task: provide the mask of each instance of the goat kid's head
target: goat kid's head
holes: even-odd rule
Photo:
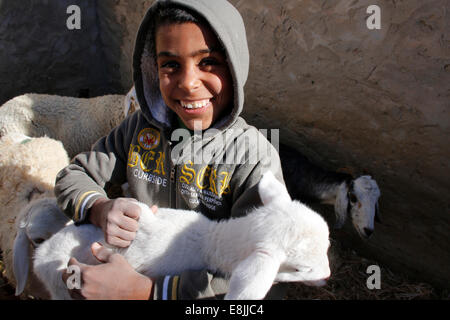
[[[370,237],[374,231],[374,221],[380,222],[380,214],[378,208],[378,200],[381,194],[377,182],[369,176],[362,176],[353,180],[349,183],[345,182],[340,185],[338,191],[335,204],[336,222],[335,228],[338,229],[342,227],[346,220],[347,216],[349,216],[355,229],[361,237],[366,239]]]
[[[305,205],[298,201],[292,200],[285,186],[275,178],[275,177],[269,170],[262,178],[259,185],[259,192],[263,205],[267,207],[281,215],[281,219],[285,218],[288,225],[279,236],[283,238],[282,243],[283,250],[282,250],[279,269],[275,281],[288,282],[301,282],[307,285],[314,286],[321,286],[326,284],[326,279],[330,277],[330,270],[327,252],[330,245],[329,238],[329,230],[326,221],[318,214]],[[278,224],[283,222],[277,217]]]

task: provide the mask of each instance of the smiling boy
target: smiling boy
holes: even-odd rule
[[[278,153],[254,127],[248,125],[240,116],[244,103],[244,89],[249,67],[249,56],[243,21],[237,10],[225,0],[175,0],[156,2],[148,11],[138,32],[133,61],[135,89],[141,109],[130,116],[107,136],[99,140],[90,151],[74,157],[73,163],[58,174],[55,191],[61,209],[77,223],[92,223],[103,229],[107,243],[126,248],[136,236],[140,211],[132,199],[109,199],[104,190],[107,183],[121,184],[128,182],[132,197],[150,205],[199,211],[210,219],[220,220],[245,215],[249,209],[261,205],[256,185],[267,170],[272,170],[279,180],[283,181]],[[134,271],[122,256],[111,253],[105,248],[93,243],[92,252],[102,264],[90,267],[73,259],[68,263],[78,265],[82,273],[82,289],[70,292],[74,298],[103,299],[190,299],[220,297],[226,292],[228,283],[224,275],[211,273],[207,270],[187,270],[180,275],[169,275],[153,280]],[[236,146],[235,141],[246,135],[258,137],[259,145],[270,149],[271,153],[258,153],[257,146],[245,144]],[[192,156],[208,148],[214,148],[213,157],[207,161],[197,162]],[[233,146],[241,150],[234,163],[225,162],[226,154]],[[189,138],[178,141],[172,134],[181,128],[189,130]],[[284,290],[275,286],[268,296],[282,299]],[[249,154],[257,154],[256,161],[249,161]],[[193,151],[179,153],[175,149]]]

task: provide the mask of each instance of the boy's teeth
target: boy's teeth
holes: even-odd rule
[[[205,106],[209,103],[209,100],[202,100],[204,101],[190,102],[186,102],[180,101],[182,106],[185,108],[190,109],[194,109],[201,108]]]

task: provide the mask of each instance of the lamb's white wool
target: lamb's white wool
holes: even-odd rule
[[[39,235],[32,233],[30,228],[20,230],[18,222],[28,218],[30,213],[30,204],[45,198],[54,198],[54,186],[57,173],[63,168],[69,164],[69,158],[61,142],[47,137],[32,138],[19,133],[10,133],[0,139],[0,247],[3,253],[3,260],[5,267],[4,275],[12,285],[17,287],[14,275],[13,255],[22,257],[23,261],[28,261],[29,257],[25,258],[29,251],[30,239],[38,239]],[[34,285],[34,278],[32,274],[23,294],[41,297],[41,285]],[[27,269],[25,264],[16,264],[23,269],[19,272],[17,268],[16,275],[24,273]],[[15,250],[21,242],[20,252]],[[16,234],[18,240],[15,245]],[[48,235],[41,238],[49,237]],[[31,225],[35,225],[34,221]]]
[[[353,226],[361,237],[368,237],[373,233],[374,227],[374,221],[380,221],[380,214],[378,210],[378,200],[381,194],[380,190],[375,180],[372,179],[371,176],[361,176],[353,181],[348,186],[345,182],[339,186],[336,198],[335,209],[339,218],[336,228],[342,226],[348,214],[350,216]]]
[[[123,110],[123,95],[108,95],[89,99],[38,94],[26,94],[14,98],[8,101],[0,107],[0,137],[13,132],[21,133],[28,136],[35,137],[47,136],[62,141],[70,157],[84,151],[89,151],[93,143],[107,134],[124,119]]]
[[[302,281],[311,285],[322,285],[330,273],[327,252],[329,246],[328,227],[322,217],[299,202],[291,200],[285,188],[269,171],[263,177],[258,187],[264,206],[255,209],[246,216],[219,222],[209,220],[201,214],[191,211],[160,208],[154,215],[147,206],[140,203],[141,209],[140,226],[135,239],[127,249],[112,249],[123,255],[137,271],[151,277],[180,274],[183,270],[219,270],[225,274],[231,275],[230,286],[226,299],[263,299],[274,281]],[[67,288],[63,282],[61,273],[72,255],[82,263],[94,264],[98,263],[90,252],[90,245],[96,241],[104,244],[103,234],[101,230],[91,225],[84,225],[79,227],[68,226],[43,243],[36,251],[34,259],[34,271],[40,280],[45,283],[53,299],[70,299]]]

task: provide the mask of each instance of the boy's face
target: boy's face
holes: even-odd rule
[[[169,24],[160,26],[156,33],[156,48],[158,71],[160,82],[160,90],[163,98],[168,107],[175,112],[187,127],[192,130],[204,130],[210,127],[220,116],[225,109],[232,107],[233,91],[233,84],[224,52],[219,51],[220,45],[216,37],[209,28],[192,23],[184,23],[180,24]],[[194,122],[197,123],[194,129]]]

